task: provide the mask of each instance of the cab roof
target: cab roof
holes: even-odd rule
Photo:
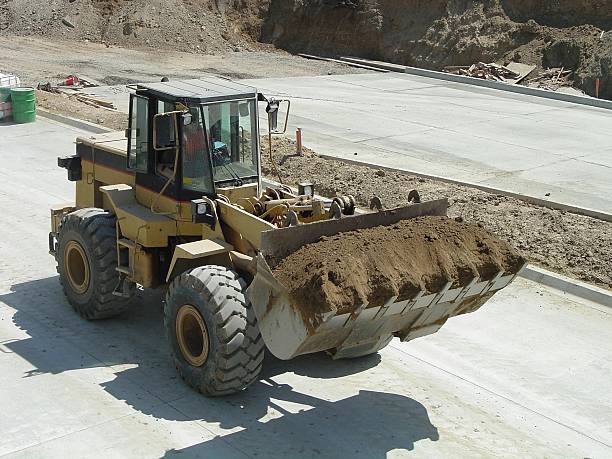
[[[181,80],[171,80],[167,82],[151,83],[143,83],[137,85],[137,94],[150,95],[157,98],[166,99],[173,101],[194,102],[199,103],[214,102],[226,100],[257,98],[257,91],[255,88],[226,79],[213,76],[207,76],[199,79]]]

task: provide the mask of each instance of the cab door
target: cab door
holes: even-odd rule
[[[180,154],[178,142],[180,126],[165,126],[164,131],[166,135],[174,140],[163,148],[159,148],[154,143],[155,134],[153,128],[155,123],[161,124],[166,121],[156,116],[173,110],[173,104],[137,94],[132,94],[130,102],[130,117],[128,137],[128,168],[135,172],[136,196],[137,201],[147,207],[153,207],[156,212],[172,215],[176,213],[179,203],[178,199],[180,170],[175,171],[175,166],[180,168],[180,161],[175,161],[176,156]]]

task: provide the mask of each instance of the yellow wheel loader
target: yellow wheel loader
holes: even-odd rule
[[[296,305],[294,296],[275,271],[286,258],[323,239],[379,227],[396,228],[398,223],[427,216],[446,217],[447,200],[418,203],[395,209],[383,210],[379,202],[373,211],[355,212],[355,200],[348,195],[327,199],[316,197],[312,183],[303,183],[295,190],[286,186],[265,186],[262,180],[258,105],[266,103],[270,134],[277,130],[278,101],[265,99],[256,89],[213,77],[196,80],[138,84],[130,98],[128,131],[77,138],[75,155],[58,159],[58,165],[68,170],[68,180],[76,182],[76,202],[52,207],[49,251],[57,260],[60,281],[70,304],[86,319],[101,319],[116,316],[127,308],[137,288],[167,287],[164,309],[166,331],[178,372],[188,384],[206,395],[223,395],[242,390],[258,377],[266,348],[281,360],[325,350],[334,358],[358,357],[379,351],[395,336],[405,341],[437,331],[449,317],[477,310],[492,294],[509,284],[520,270],[494,270],[446,281],[439,285],[424,280],[416,290],[388,289],[376,298],[357,300],[347,308],[319,307],[307,314]]]

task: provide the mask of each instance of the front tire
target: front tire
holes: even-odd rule
[[[172,351],[176,368],[187,384],[207,396],[228,395],[242,390],[255,381],[261,370],[264,357],[264,344],[258,328],[253,310],[244,293],[244,281],[233,271],[221,266],[203,266],[184,273],[175,279],[168,289],[164,309],[164,317],[166,332]]]
[[[90,320],[109,318],[121,314],[128,306],[129,299],[116,296],[113,292],[119,283],[119,274],[116,270],[117,264],[117,254],[115,216],[101,209],[93,208],[83,208],[65,216],[60,227],[56,252],[57,268],[66,297],[75,310],[83,317]]]

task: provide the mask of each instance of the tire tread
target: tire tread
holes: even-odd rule
[[[186,383],[208,396],[228,395],[242,390],[255,381],[262,369],[264,352],[264,345],[253,310],[244,293],[244,282],[236,272],[224,267],[211,265],[196,268],[175,278],[168,290],[164,307],[165,326],[169,341],[174,339],[174,315],[177,305],[173,305],[173,292],[182,287],[192,288],[206,304],[212,318],[214,331],[209,328],[209,339],[217,339],[217,353],[208,357],[214,359],[212,377],[206,379],[194,377],[194,373],[178,352],[174,351],[175,364],[180,375]]]

